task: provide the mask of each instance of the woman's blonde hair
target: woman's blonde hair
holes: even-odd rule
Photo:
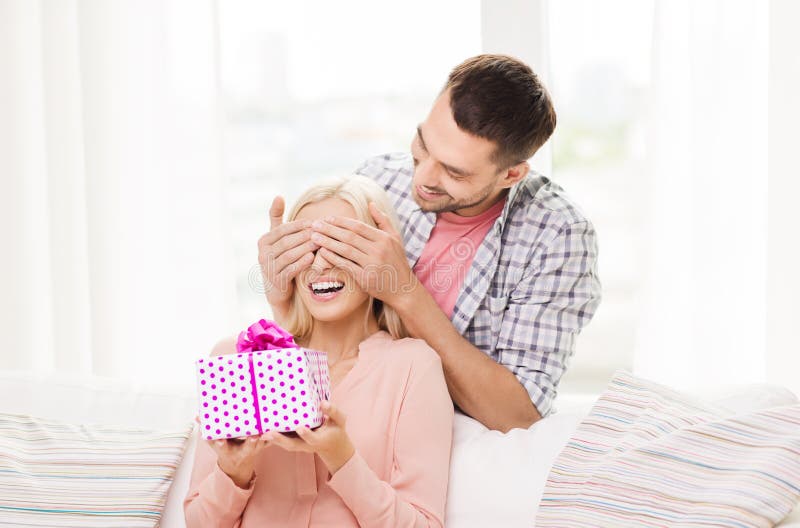
[[[393,228],[400,233],[400,225],[387,194],[379,185],[369,178],[359,175],[353,175],[348,177],[339,177],[324,180],[315,184],[301,195],[288,214],[287,222],[295,220],[301,209],[307,205],[331,198],[343,200],[352,206],[358,219],[371,226],[377,227],[368,208],[369,202],[373,202],[388,219]],[[365,331],[370,312],[375,315],[379,328],[386,331],[396,339],[409,336],[396,310],[377,299],[370,297],[368,308],[365,314]],[[313,317],[302,301],[296,287],[293,294],[290,307],[284,323],[286,329],[298,339],[308,338],[313,330]],[[390,277],[390,286],[396,286],[396,277]]]

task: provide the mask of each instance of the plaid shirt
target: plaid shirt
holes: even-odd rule
[[[576,337],[593,316],[602,296],[596,265],[597,251],[596,234],[592,225],[558,185],[533,171],[511,188],[502,213],[477,249],[458,296],[451,320],[456,329],[475,346],[514,373],[528,392],[539,413],[543,416],[550,414],[559,382],[574,352]],[[411,195],[414,159],[407,153],[394,153],[368,159],[356,172],[374,179],[388,192],[402,225],[407,258],[412,268],[416,264],[436,222],[436,213],[422,212]]]

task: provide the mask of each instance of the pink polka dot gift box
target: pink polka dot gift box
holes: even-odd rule
[[[196,360],[199,403],[199,419],[202,435],[207,439],[234,438],[260,434],[271,430],[289,432],[305,426],[313,428],[322,425],[323,415],[319,405],[330,398],[330,382],[326,352],[297,347],[292,336],[273,322],[261,319],[239,335],[236,354],[204,358]]]

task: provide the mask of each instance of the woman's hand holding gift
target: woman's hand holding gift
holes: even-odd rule
[[[255,463],[261,452],[269,443],[263,434],[259,436],[251,436],[244,439],[227,439],[205,440],[217,454],[219,468],[228,475],[239,488],[247,489],[253,476]]]
[[[297,429],[298,438],[293,438],[274,431],[267,432],[263,435],[271,445],[275,445],[290,451],[299,451],[317,454],[332,474],[336,473],[355,453],[355,449],[345,429],[346,416],[328,401],[324,401],[321,406],[324,413],[323,425],[314,430],[303,427]]]

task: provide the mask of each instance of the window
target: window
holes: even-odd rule
[[[417,124],[424,119],[449,70],[466,57],[480,53],[480,5],[478,0],[429,2],[416,0],[395,4],[349,0],[342,2],[258,2],[228,1],[220,3],[221,76],[225,110],[224,121],[226,175],[229,180],[229,197],[241,327],[271,312],[263,294],[257,262],[256,240],[269,228],[268,210],[274,195],[284,195],[288,208],[310,182],[327,175],[352,173],[368,156],[408,149]]]
[[[576,353],[565,376],[561,389],[567,391],[577,388],[598,392],[615,369],[632,367],[638,309],[638,293],[643,282],[642,241],[645,219],[642,198],[648,191],[645,169],[645,139],[646,99],[649,82],[653,7],[653,1],[617,0],[599,3],[588,0],[560,0],[549,3],[551,88],[559,120],[553,139],[553,179],[565,188],[595,225],[599,240],[599,271],[604,297],[595,318],[579,337]]]
[[[477,0],[387,4],[376,2],[248,2],[228,0],[220,3],[221,78],[224,97],[225,171],[228,183],[241,327],[270,312],[262,292],[255,242],[269,227],[268,209],[274,196],[282,194],[289,207],[303,189],[322,176],[351,173],[365,158],[380,153],[408,149],[416,125],[424,119],[449,70],[465,58],[481,52],[481,3]],[[648,187],[642,176],[645,151],[645,99],[649,81],[653,1],[616,0],[599,4],[586,0],[561,0],[549,3],[550,88],[560,118],[552,143],[553,179],[565,188],[596,225],[600,243],[599,269],[605,296],[596,318],[580,336],[577,352],[564,379],[563,390],[599,390],[612,371],[632,364],[642,264],[643,211],[636,209]]]

